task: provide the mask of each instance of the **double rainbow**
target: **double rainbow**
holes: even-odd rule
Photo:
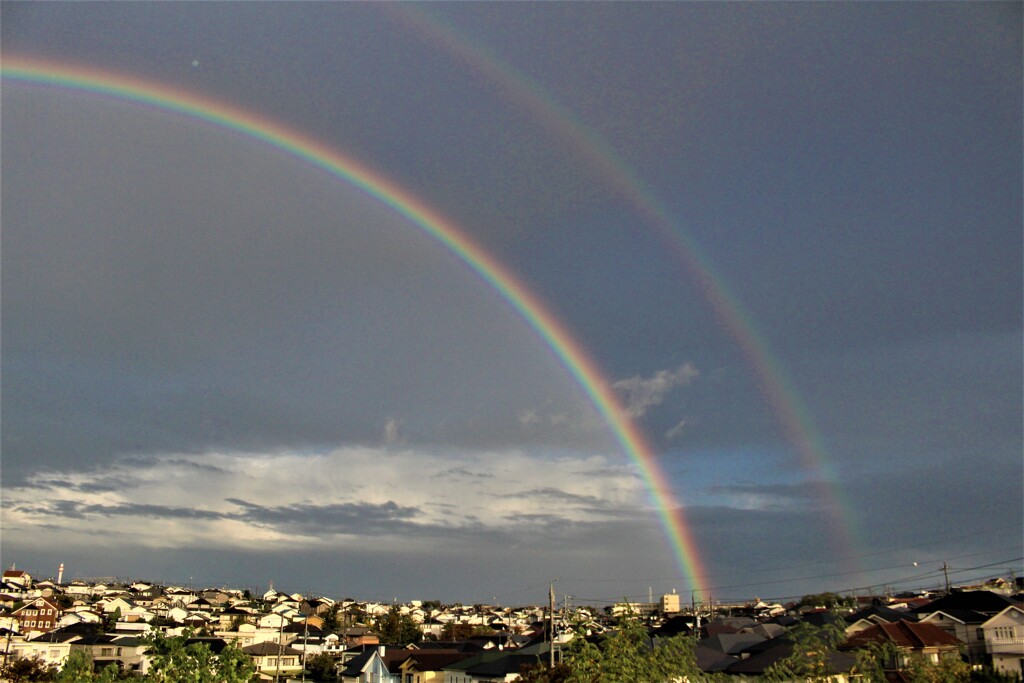
[[[450,221],[415,196],[378,173],[320,141],[248,111],[171,86],[98,69],[6,54],[0,64],[0,75],[5,80],[97,94],[187,116],[239,134],[304,161],[376,198],[439,242],[472,270],[513,308],[551,350],[601,414],[623,451],[634,463],[647,488],[683,577],[694,591],[705,592],[704,571],[694,539],[681,506],[644,435],[630,419],[599,367],[567,329],[524,283]]]
[[[850,503],[838,483],[832,460],[807,407],[755,323],[711,261],[610,144],[565,108],[543,86],[499,57],[495,53],[446,22],[431,8],[409,3],[383,6],[391,18],[489,81],[502,96],[522,110],[577,157],[585,167],[630,204],[659,238],[707,303],[721,326],[736,343],[785,437],[799,457],[801,466],[813,476],[817,497],[825,513],[834,553],[846,566],[855,566],[859,535]]]

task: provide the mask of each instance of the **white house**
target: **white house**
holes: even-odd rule
[[[981,627],[987,652],[991,656],[993,667],[1001,673],[1018,676],[1024,676],[1024,610],[1016,606],[1009,606],[983,623]]]
[[[9,655],[13,658],[32,658],[37,657],[45,663],[62,667],[71,651],[71,643],[79,639],[79,635],[62,633],[48,633],[31,640],[18,639],[11,641]]]

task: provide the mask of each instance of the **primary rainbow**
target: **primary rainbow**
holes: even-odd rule
[[[6,54],[0,62],[0,76],[9,81],[35,84],[104,95],[188,116],[236,132],[300,159],[364,191],[402,215],[439,242],[480,277],[504,299],[542,339],[594,404],[623,450],[635,464],[644,481],[682,573],[693,590],[705,592],[704,571],[694,538],[666,477],[644,435],[630,419],[598,366],[564,325],[550,313],[545,305],[501,263],[466,236],[458,227],[415,196],[374,171],[317,140],[271,120],[233,106],[171,86],[103,70]]]

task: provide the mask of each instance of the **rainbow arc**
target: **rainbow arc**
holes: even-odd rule
[[[681,502],[677,500],[653,450],[641,430],[630,419],[603,372],[569,330],[531,290],[506,267],[474,241],[465,232],[419,198],[382,175],[328,145],[280,123],[239,108],[168,85],[93,68],[5,54],[0,71],[4,80],[105,96],[140,105],[180,114],[236,133],[301,160],[361,190],[386,205],[441,244],[479,276],[491,288],[530,326],[556,357],[598,410],[625,454],[633,461],[648,491],[683,577],[694,591],[706,593],[705,571]]]

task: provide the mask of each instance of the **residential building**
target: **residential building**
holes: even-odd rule
[[[929,623],[901,620],[894,623],[882,623],[855,633],[848,638],[844,647],[852,649],[866,647],[873,644],[877,645],[890,644],[895,646],[898,651],[897,660],[884,663],[886,670],[899,670],[905,668],[911,656],[918,656],[931,663],[938,663],[943,657],[959,658],[962,641],[936,625]]]
[[[983,633],[986,650],[991,660],[991,666],[1001,673],[1024,678],[1024,609],[1014,605],[1008,607],[982,624],[980,628]]]
[[[80,638],[78,634],[55,631],[46,633],[30,640],[26,640],[22,637],[11,640],[8,653],[11,658],[38,658],[44,663],[62,667],[70,654],[72,642]]]
[[[302,670],[301,656],[303,652],[278,643],[264,642],[244,647],[242,651],[251,657],[256,665],[257,673],[262,677],[268,677],[272,679],[280,675],[286,676],[298,673]]]
[[[62,610],[56,602],[49,598],[39,597],[26,604],[13,612],[11,616],[18,622],[19,632],[29,637],[35,634],[46,633],[55,629],[60,618]]]

